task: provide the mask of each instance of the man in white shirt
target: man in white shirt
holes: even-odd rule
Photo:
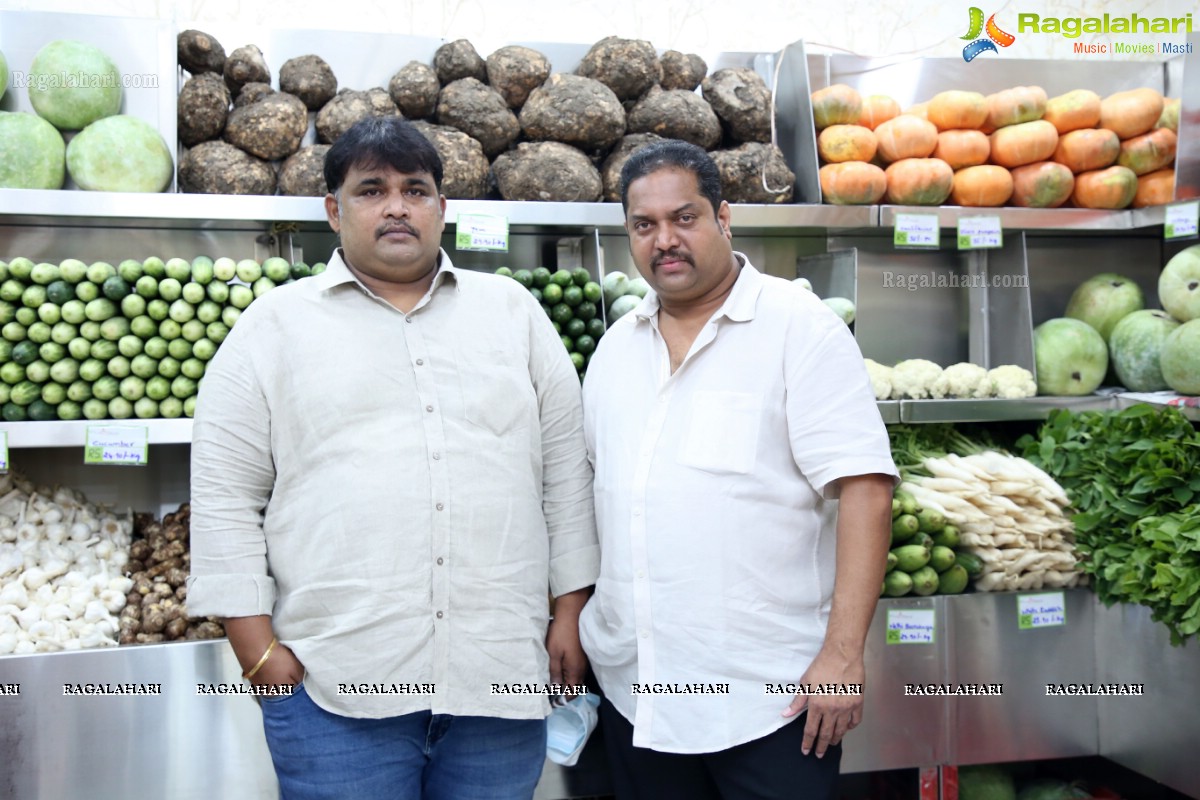
[[[326,214],[341,243],[323,274],[272,290],[247,308],[209,366],[199,398],[192,447],[192,565],[188,601],[191,614],[222,616],[237,659],[253,684],[294,686],[291,696],[261,699],[266,737],[285,800],[407,798],[434,800],[516,800],[531,797],[544,764],[550,684],[582,684],[587,665],[576,632],[578,615],[599,567],[578,378],[558,335],[534,298],[511,279],[455,268],[439,245],[445,224],[441,161],[429,141],[400,118],[372,118],[356,124],[333,145],[325,160]],[[547,587],[557,598],[555,619],[548,629]]]
[[[584,388],[585,435],[595,470],[595,496],[602,555],[600,578],[579,622],[582,642],[606,697],[600,714],[618,799],[835,798],[842,736],[861,719],[865,639],[883,578],[889,541],[891,491],[898,477],[859,349],[845,324],[813,294],[761,273],[731,247],[730,206],[720,198],[720,175],[708,154],[693,145],[671,140],[646,147],[632,155],[621,175],[622,198],[633,261],[654,291],[607,332],[589,366]],[[787,685],[837,685],[858,695],[779,693]]]

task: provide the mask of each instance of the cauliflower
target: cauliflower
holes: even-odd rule
[[[892,399],[923,399],[929,397],[932,388],[942,372],[942,367],[930,361],[921,359],[908,359],[898,363],[892,370]]]
[[[1003,365],[992,369],[988,373],[993,395],[1000,398],[1015,399],[1035,396],[1037,392],[1037,387],[1033,374],[1029,371],[1016,365]]]
[[[944,370],[931,387],[930,394],[934,399],[949,398],[984,398],[990,396],[992,388],[988,370],[975,364],[963,362],[954,364]]]
[[[871,359],[864,359],[874,395],[877,400],[887,400],[891,397],[892,387],[892,368],[878,363]]]

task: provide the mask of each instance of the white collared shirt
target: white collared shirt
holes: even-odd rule
[[[667,347],[658,329],[658,302],[653,293],[607,332],[590,364],[584,388],[585,435],[595,471],[595,499],[601,546],[601,575],[581,618],[581,639],[606,696],[634,726],[633,745],[678,753],[714,752],[760,738],[790,721],[780,716],[793,695],[766,694],[766,683],[797,683],[823,643],[833,587],[837,479],[874,473],[898,476],[858,345],[846,325],[812,293],[758,272],[738,253],[742,269],[725,303],[699,333],[682,365],[671,375]]]
[[[191,575],[187,603],[192,614],[231,617],[270,614],[275,634],[306,666],[306,691],[321,708],[349,717],[389,717],[422,710],[443,714],[539,719],[550,710],[546,695],[533,692],[548,681],[546,588],[558,595],[594,584],[599,562],[577,374],[549,320],[529,292],[511,279],[453,268],[444,252],[430,290],[407,315],[365,289],[335,252],[325,273],[272,290],[249,306],[210,364],[200,393],[192,443]]]

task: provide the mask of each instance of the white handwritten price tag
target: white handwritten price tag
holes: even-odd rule
[[[1164,232],[1164,239],[1196,238],[1200,231],[1200,201],[1188,202],[1169,205],[1165,209]]]
[[[7,431],[0,431],[0,473],[8,472],[9,468],[8,435]]]
[[[957,230],[958,250],[993,248],[1000,248],[1003,244],[1002,228],[1000,218],[996,216],[968,216],[959,218]]]
[[[1019,595],[1017,599],[1018,605],[1018,626],[1020,630],[1065,625],[1065,601],[1063,592],[1052,592],[1030,595]]]
[[[895,218],[894,231],[894,245],[898,247],[922,247],[937,248],[940,243],[940,230],[937,214],[897,214]]]
[[[121,465],[144,465],[148,463],[148,428],[131,426],[87,426],[84,464]]]
[[[887,644],[922,644],[935,642],[935,619],[936,613],[934,609],[888,609],[886,640]]]
[[[506,217],[501,216],[474,214],[463,214],[458,217],[456,224],[456,250],[508,252],[508,222]]]

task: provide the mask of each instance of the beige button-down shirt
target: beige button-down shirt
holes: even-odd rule
[[[658,328],[658,301],[652,293],[606,334],[590,364],[584,388],[585,435],[596,468],[595,493],[602,554],[601,576],[579,622],[582,641],[605,695],[634,726],[633,745],[667,752],[696,753],[722,750],[766,735],[791,721],[780,716],[794,696],[768,693],[767,684],[797,683],[823,644],[833,588],[838,478],[875,473],[897,475],[861,354],[847,326],[813,294],[757,271],[737,253],[743,266],[728,299],[699,333],[681,366],[671,375],[667,348]]]
[[[344,716],[377,718],[416,712],[540,719],[550,709],[545,695],[527,692],[548,682],[546,588],[558,595],[594,584],[599,562],[591,494],[592,473],[583,442],[579,381],[558,336],[533,296],[511,279],[454,268],[444,251],[430,291],[408,315],[369,292],[346,267],[338,252],[324,273],[271,291],[246,310],[208,367],[198,402],[192,442],[190,614],[231,617],[271,614],[274,631],[306,667],[305,689],[319,706]]]

